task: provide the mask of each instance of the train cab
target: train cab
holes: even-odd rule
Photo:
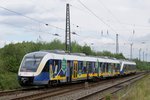
[[[45,65],[45,63],[42,63],[43,57],[48,53],[44,52],[32,52],[34,53],[30,53],[26,55],[25,55],[20,66],[18,73],[18,78],[20,85],[24,86],[27,85],[31,85],[35,83],[37,79],[38,81],[41,77],[46,76],[47,80],[49,77],[50,76],[46,74],[49,74],[43,71],[42,73],[40,72],[39,72],[41,67],[39,67]]]

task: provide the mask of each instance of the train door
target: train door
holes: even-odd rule
[[[73,78],[76,79],[77,77],[78,65],[78,61],[74,61],[74,62],[73,66],[74,64],[73,69]]]
[[[51,81],[53,77],[53,60],[50,60],[48,64],[49,66],[49,77]]]
[[[89,62],[87,60],[86,65],[86,69],[87,77],[87,81],[89,78]]]
[[[71,82],[72,80],[72,62],[71,61],[67,61],[67,68],[66,73],[67,77],[65,78],[67,78],[67,82]]]
[[[97,74],[98,72],[98,77],[100,77],[101,71],[101,63],[98,62],[98,66],[97,71],[98,69]]]
[[[97,73],[97,77],[99,77],[99,61],[97,59],[97,62],[95,64],[95,72]]]

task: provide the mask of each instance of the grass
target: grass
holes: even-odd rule
[[[127,88],[122,90],[118,93],[116,95],[112,96],[111,100],[150,100],[150,75],[148,75],[148,76],[140,80],[133,84],[128,86]]]
[[[7,90],[19,88],[20,86],[18,83],[17,78],[17,74],[16,73],[6,72],[1,72],[0,75],[0,90]]]

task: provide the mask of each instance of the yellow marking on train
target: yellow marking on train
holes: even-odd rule
[[[61,77],[62,76],[56,76],[55,78],[51,78],[51,80],[65,80],[67,78],[65,76]]]
[[[110,76],[114,76],[120,74],[120,72],[111,73],[109,72],[103,72],[105,73],[100,72],[102,73],[89,73],[89,77],[97,77],[98,75],[99,74],[99,76],[106,76],[104,77]],[[79,74],[81,75],[78,74],[76,78],[73,77],[73,75],[72,75],[72,79],[77,79],[84,78],[88,77],[87,76],[86,72],[85,74]],[[55,78],[51,78],[51,80],[65,80],[66,78],[66,76],[56,76]],[[128,74],[130,72],[125,72],[125,74]]]

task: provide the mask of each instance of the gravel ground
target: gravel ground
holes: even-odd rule
[[[14,98],[18,98],[17,97],[30,95],[42,92],[43,91],[27,91],[29,92],[20,93],[13,95],[8,95],[0,97],[0,100],[10,100]]]
[[[46,99],[47,100],[75,100],[85,96],[89,94],[93,94],[93,93],[107,88],[112,86],[113,85],[117,84],[124,80],[127,80],[133,77],[134,77],[136,76],[132,76],[125,78],[113,79],[102,82],[103,81],[99,82],[98,83],[97,81],[95,86],[90,87],[91,83],[87,83],[86,81],[85,85],[85,87],[83,83],[82,86],[84,88],[80,89],[77,89],[73,91],[67,93],[63,93],[63,94],[51,97]],[[9,100],[19,97],[27,96],[30,95],[40,93],[44,91],[44,92],[46,91],[50,91],[51,94],[52,91],[56,91],[54,90],[57,88],[59,92],[59,89],[61,92],[61,89],[59,88],[56,87],[56,88],[54,88],[43,90],[38,90],[26,91],[22,93],[23,92],[18,93],[14,95],[10,95],[2,96],[1,95],[0,100]],[[78,87],[82,85],[80,84],[76,84],[78,85],[74,85],[68,86],[68,84],[66,88],[70,89],[68,88],[70,87],[72,89],[76,87]],[[63,88],[64,90],[65,85]],[[94,85],[94,83],[91,84]],[[96,85],[98,84],[99,84],[101,85]]]
[[[46,100],[76,100],[81,98],[82,97],[86,96],[87,94],[91,94],[98,91],[111,87],[113,85],[115,85],[123,81],[123,80],[127,80],[133,76],[130,77],[126,79],[120,80],[110,81],[109,83],[105,84],[101,84],[98,86],[97,86],[90,88],[91,87],[88,88],[77,90],[71,92],[56,96],[45,99]]]

